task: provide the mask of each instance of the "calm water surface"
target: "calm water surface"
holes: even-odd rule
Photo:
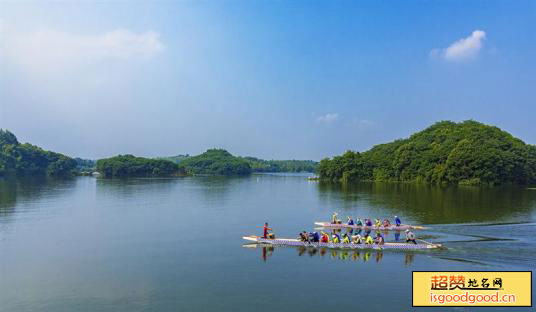
[[[536,266],[536,191],[523,188],[445,188],[392,184],[363,184],[347,186],[310,182],[302,175],[266,175],[238,178],[200,177],[174,179],[146,179],[108,180],[83,177],[67,180],[33,179],[0,179],[0,311],[311,311],[323,309],[384,310],[411,311],[411,272],[416,270],[533,270]],[[252,246],[244,247],[243,235],[259,233],[263,222],[268,221],[279,236],[294,237],[299,230],[311,230],[314,221],[327,220],[333,210],[342,216],[383,217],[402,216],[403,222],[430,225],[430,230],[416,232],[421,238],[445,244],[449,249],[426,252],[406,252],[402,251],[376,252],[329,251],[324,253],[289,247],[264,248]],[[452,308],[457,311],[480,311],[476,309]],[[386,240],[395,240],[394,234],[389,234]]]

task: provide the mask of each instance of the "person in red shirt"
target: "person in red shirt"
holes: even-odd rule
[[[323,232],[322,231],[321,242],[324,243],[328,243],[329,241],[329,237],[327,233]]]
[[[269,232],[269,231],[273,231],[272,229],[268,227],[268,223],[267,222],[264,224],[263,231],[263,238],[268,238]]]

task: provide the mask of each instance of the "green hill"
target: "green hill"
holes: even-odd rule
[[[72,175],[76,168],[77,164],[75,160],[62,154],[44,150],[41,148],[28,143],[20,144],[15,135],[7,130],[0,129],[0,176],[5,175],[18,175],[22,176],[29,175],[42,175],[59,176]]]
[[[318,173],[321,179],[337,181],[381,181],[418,182],[438,184],[498,185],[503,184],[536,184],[536,146],[529,145],[496,127],[487,125],[474,121],[466,121],[458,123],[443,120],[420,132],[414,134],[409,138],[375,146],[368,151],[362,153],[349,151],[341,156],[323,159],[318,165]]]
[[[180,160],[179,167],[183,168],[189,174],[200,174],[223,175],[246,175],[252,172],[250,165],[246,161],[239,157],[234,156],[225,150],[221,149],[210,149],[199,155]]]
[[[165,176],[181,175],[186,174],[178,165],[171,161],[160,159],[153,159],[138,157],[131,155],[119,155],[111,158],[99,159],[96,163],[96,170],[105,176],[103,177],[146,177]]]

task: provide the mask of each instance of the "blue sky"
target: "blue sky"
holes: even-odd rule
[[[196,154],[212,147],[223,147],[235,154],[278,159],[318,159],[339,154],[349,149],[363,151],[374,145],[405,137],[437,121],[473,119],[498,126],[530,144],[536,144],[536,89],[536,1],[189,1],[169,2],[43,2],[39,3],[2,1],[0,7],[0,127],[12,130],[21,140],[74,156],[96,158],[127,153],[145,156]]]

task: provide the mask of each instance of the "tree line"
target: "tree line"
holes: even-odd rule
[[[245,175],[255,172],[287,172],[314,171],[317,162],[311,161],[292,160],[284,161],[271,160],[267,161],[252,157],[237,157],[222,149],[210,149],[198,156],[182,155],[155,159],[151,158],[137,157],[133,155],[118,155],[113,157],[101,159],[97,161],[79,158],[72,158],[59,153],[44,150],[28,143],[21,144],[13,133],[0,129],[0,176],[7,175],[39,175],[62,176],[78,174],[87,175],[96,170],[105,177],[146,177],[206,174],[213,175]]]
[[[348,151],[342,155],[321,160],[317,168],[320,179],[335,181],[378,181],[417,182],[439,184],[484,185],[519,184],[536,184],[536,146],[529,145],[496,127],[470,120],[458,123],[447,121],[438,122],[424,130],[416,133],[405,139],[397,140],[390,143],[377,145],[363,153]]]
[[[266,160],[260,159],[253,157],[244,157],[243,159],[248,162],[254,172],[315,172],[318,164],[319,163],[311,160]]]

